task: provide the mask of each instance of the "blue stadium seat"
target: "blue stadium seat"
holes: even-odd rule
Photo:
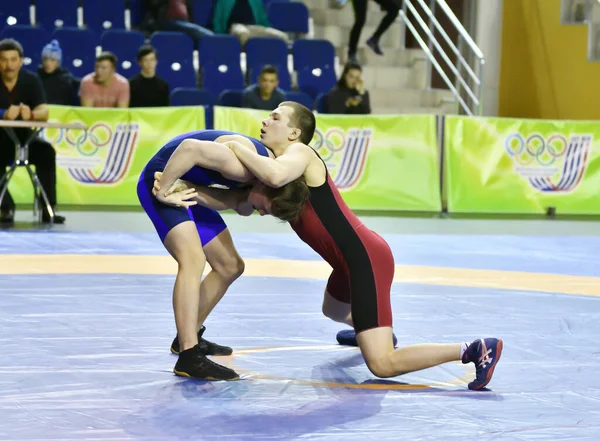
[[[336,83],[337,79],[333,67],[329,67],[327,68],[306,68],[299,71],[297,76],[298,82],[298,88],[315,99],[319,94],[328,92]]]
[[[215,98],[219,96],[222,91],[226,89],[243,89],[245,84],[240,64],[241,45],[236,37],[228,35],[216,35],[211,37],[205,37],[199,40],[199,48],[198,46],[202,75],[203,87],[209,90],[214,94]]]
[[[70,28],[58,28],[53,33],[52,38],[58,40],[63,53],[63,66],[68,69],[71,73],[77,77],[82,77],[93,72],[95,68],[96,48],[99,44],[99,38],[96,33],[88,29]]]
[[[107,29],[125,29],[125,0],[84,0],[83,7],[83,18],[85,25],[89,28],[94,30],[99,33]]]
[[[326,108],[326,101],[327,93],[322,93],[317,96],[317,97],[315,101],[315,110],[319,113],[326,113],[327,109]]]
[[[77,27],[77,11],[79,4],[79,0],[35,0],[35,11],[36,23],[48,30],[51,31],[56,28],[65,27]]]
[[[197,24],[206,28],[210,28],[211,26],[212,13],[214,4],[214,0],[194,0],[192,5],[193,15],[193,22]]]
[[[205,89],[180,87],[173,89],[170,95],[172,106],[190,106],[203,105],[210,106],[214,105],[215,101],[213,94]]]
[[[100,43],[103,51],[109,51],[113,53],[117,56],[118,60],[117,72],[128,78],[138,73],[140,68],[137,62],[137,53],[139,49],[145,42],[145,37],[143,33],[136,31],[118,30],[106,30],[102,35]]]
[[[294,69],[298,75],[298,85],[300,90],[310,95],[311,97],[316,98],[318,94],[327,92],[337,82],[334,66],[334,59],[335,51],[333,46],[328,40],[319,40],[301,39],[295,41],[292,48],[294,59]]]
[[[245,85],[241,69],[236,70],[230,66],[224,65],[209,64],[202,67],[202,81],[203,87],[209,90],[217,98],[223,90],[230,89],[242,89]]]
[[[138,28],[142,21],[144,16],[143,0],[127,0],[127,5],[126,9],[129,11],[131,28]]]
[[[36,71],[41,62],[41,56],[43,47],[51,41],[50,36],[45,30],[41,28],[22,25],[16,25],[5,28],[0,35],[1,35],[1,39],[8,38],[12,38],[18,41],[23,46],[24,54],[24,61],[23,65],[27,70]]]
[[[298,71],[304,68],[309,68],[328,66],[334,66],[335,50],[332,44],[328,40],[308,39],[301,39],[294,41],[292,48],[294,66],[294,70]]]
[[[6,26],[23,25],[31,25],[30,16],[30,0],[20,0],[14,1],[4,0],[0,9],[0,30]]]
[[[287,101],[292,101],[297,102],[305,106],[309,109],[313,110],[313,103],[314,101],[311,96],[303,92],[291,91],[286,91],[285,97]]]
[[[217,100],[217,105],[231,107],[241,107],[241,105],[243,90],[237,90],[227,89],[222,91]]]
[[[282,31],[291,33],[306,34],[309,30],[309,11],[306,5],[300,2],[292,2],[278,0],[270,2],[267,11],[269,21],[273,27]]]
[[[264,65],[270,64],[274,66],[278,69],[279,87],[284,90],[291,90],[291,81],[287,63],[288,55],[288,48],[285,42],[277,38],[259,37],[254,37],[247,40],[245,47],[248,78],[249,83],[255,83],[261,70]]]
[[[235,64],[240,65],[241,46],[238,39],[236,37],[229,35],[216,35],[208,37],[204,37],[200,39],[198,48],[199,52],[200,64],[218,63],[231,65]]]
[[[192,39],[185,34],[177,32],[165,32],[161,31],[153,34],[150,39],[150,44],[158,51],[159,62],[157,68],[157,74],[166,81],[168,82],[171,88],[186,87],[194,87],[197,85],[196,74],[193,65],[193,57],[194,43]]]

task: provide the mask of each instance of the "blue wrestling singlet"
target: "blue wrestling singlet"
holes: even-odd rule
[[[186,139],[194,139],[204,141],[213,141],[224,135],[239,135],[238,133],[218,130],[203,130],[182,134],[172,139],[159,150],[150,160],[144,168],[138,181],[137,192],[140,203],[151,220],[160,238],[164,242],[165,238],[170,230],[180,223],[191,220],[195,222],[202,245],[206,245],[219,234],[227,228],[225,223],[217,211],[198,205],[194,205],[188,209],[169,206],[156,199],[152,193],[154,182],[154,172],[163,171],[172,154],[182,141]],[[196,185],[205,186],[216,184],[232,187],[238,186],[239,182],[224,178],[220,173],[200,167],[194,166],[180,178]],[[254,145],[258,153],[262,156],[268,157],[268,150],[261,142],[253,138],[241,135],[250,140]]]

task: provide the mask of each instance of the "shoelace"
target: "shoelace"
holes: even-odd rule
[[[481,342],[482,348],[481,346],[482,353],[481,357],[478,360],[478,367],[485,368],[487,364],[491,364],[493,360],[490,356],[492,349],[487,349],[484,340],[481,340]]]

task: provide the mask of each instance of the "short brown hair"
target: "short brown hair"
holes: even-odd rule
[[[23,54],[24,54],[22,45],[17,41],[11,38],[7,38],[0,41],[0,52],[9,51],[15,51],[19,53],[20,58],[23,58]]]
[[[292,223],[297,221],[304,208],[306,202],[310,196],[310,191],[303,176],[297,179],[279,188],[267,187],[266,194],[271,202],[271,214],[281,220]]]
[[[116,56],[113,53],[108,51],[104,51],[96,58],[96,62],[106,61],[110,61],[113,66],[114,69],[116,69],[118,60]]]
[[[301,142],[307,145],[312,141],[316,127],[316,120],[312,111],[302,104],[292,101],[281,102],[279,106],[286,106],[293,109],[293,113],[290,117],[289,127],[298,128],[301,130],[300,141]]]
[[[148,44],[144,44],[138,49],[137,56],[137,62],[141,61],[141,59],[150,54],[154,53],[157,58],[157,52],[155,48],[152,45]]]
[[[260,72],[260,76],[262,76],[264,74],[273,74],[278,75],[278,71],[276,67],[273,65],[268,64],[264,66],[263,66]]]

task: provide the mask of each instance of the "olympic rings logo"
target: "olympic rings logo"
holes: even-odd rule
[[[87,130],[73,130],[61,129],[55,130],[54,136],[48,140],[51,144],[55,146],[58,152],[64,155],[69,153],[74,147],[81,156],[94,156],[100,148],[107,146],[111,142],[113,135],[112,129],[108,124],[99,122],[93,125]]]
[[[314,150],[318,152],[322,159],[326,162],[332,159],[335,154],[343,150],[346,144],[346,133],[342,130],[337,128],[333,128],[324,133],[319,130],[315,130],[315,135],[311,144]]]
[[[563,157],[568,149],[569,143],[566,137],[560,134],[555,134],[546,139],[541,135],[536,133],[532,134],[525,138],[519,133],[514,133],[505,138],[505,148],[508,154],[513,157],[518,164],[523,166],[527,166],[532,164],[534,160],[541,166],[550,166],[559,158]]]

